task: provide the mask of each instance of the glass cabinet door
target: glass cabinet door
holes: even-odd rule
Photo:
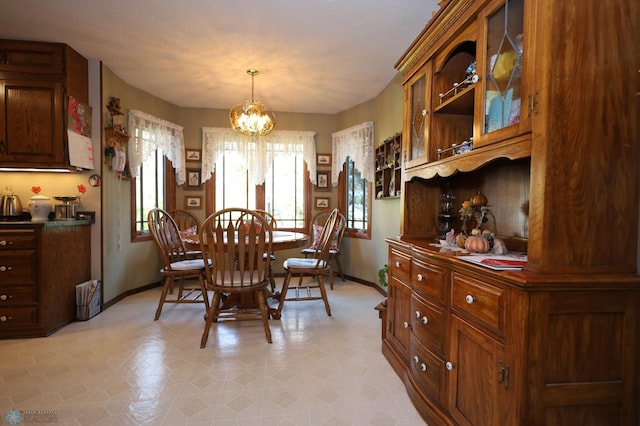
[[[405,85],[405,107],[408,111],[405,115],[405,134],[408,135],[405,142],[403,142],[405,154],[404,153],[405,167],[409,168],[427,162],[427,141],[429,124],[430,94],[431,68],[431,63],[429,62]]]
[[[483,135],[520,123],[521,105],[523,38],[523,14],[524,0],[506,0],[502,6],[487,17],[486,24],[486,55],[484,75],[485,79],[483,126]]]

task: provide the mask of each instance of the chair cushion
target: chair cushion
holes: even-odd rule
[[[310,247],[301,250],[301,253],[306,254],[314,254],[319,250],[317,250]],[[330,249],[329,252],[330,255],[336,255],[340,254],[340,250],[338,249]]]
[[[313,241],[309,249],[313,250],[318,249],[321,242],[320,241],[324,227],[319,225],[313,224]],[[340,229],[337,228],[333,236],[331,243],[330,249],[334,250],[339,248],[337,246],[338,244],[338,237]]]
[[[187,259],[189,260],[184,260],[176,262],[171,263],[171,269],[177,271],[198,270],[204,268],[204,263],[203,259]]]
[[[193,238],[190,238],[197,235],[197,226],[194,226],[179,232],[181,237],[182,237],[182,239],[190,240]]]
[[[288,258],[283,264],[284,269],[307,269],[316,268],[316,264],[318,263],[318,259],[308,258]],[[323,269],[327,267],[326,262],[321,261],[318,267],[319,269]]]

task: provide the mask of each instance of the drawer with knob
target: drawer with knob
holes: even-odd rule
[[[447,270],[435,264],[426,264],[414,258],[411,271],[411,280],[413,291],[430,300],[436,301],[443,304],[447,304]]]
[[[429,304],[418,296],[414,295],[411,301],[412,323],[411,327],[414,334],[420,342],[435,352],[444,355],[445,316],[443,309],[435,305]]]
[[[507,290],[506,290],[458,273],[453,273],[452,280],[452,307],[454,311],[460,311],[466,313],[503,336],[505,323]]]
[[[6,308],[0,307],[0,330],[5,329],[12,329],[18,327],[32,327],[38,325],[38,312],[37,307]]]
[[[399,280],[408,285],[410,281],[411,257],[404,253],[394,249],[390,249],[389,260],[389,272],[390,276],[395,278]]]
[[[0,308],[11,306],[28,305],[35,305],[37,302],[37,289],[35,286],[31,287],[18,287],[2,286],[0,289]]]
[[[15,252],[0,252],[0,282],[3,286],[12,285],[35,285],[37,278],[37,259],[36,252],[31,250],[24,250]]]
[[[36,249],[36,236],[34,230],[6,230],[4,231],[0,231],[0,251],[11,250],[21,250]]]
[[[410,353],[409,362],[411,375],[426,394],[435,401],[443,406],[445,378],[445,369],[444,362],[438,357],[433,354],[426,348],[412,335],[410,343]]]

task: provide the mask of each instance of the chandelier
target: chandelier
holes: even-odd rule
[[[272,112],[267,110],[264,104],[254,100],[254,77],[260,73],[254,69],[248,69],[247,74],[251,75],[252,83],[251,100],[235,106],[230,110],[229,116],[231,125],[233,130],[250,136],[259,135],[266,135],[272,131],[275,127],[275,117]]]

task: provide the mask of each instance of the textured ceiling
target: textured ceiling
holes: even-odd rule
[[[255,79],[255,99],[262,101],[273,111],[334,114],[376,97],[397,73],[393,66],[424,27],[437,6],[437,0],[224,0],[93,0],[0,0],[0,38],[34,40],[67,43],[87,58],[101,61],[126,82],[179,106],[227,109],[251,97],[251,78],[245,73],[250,67],[261,72]]]

